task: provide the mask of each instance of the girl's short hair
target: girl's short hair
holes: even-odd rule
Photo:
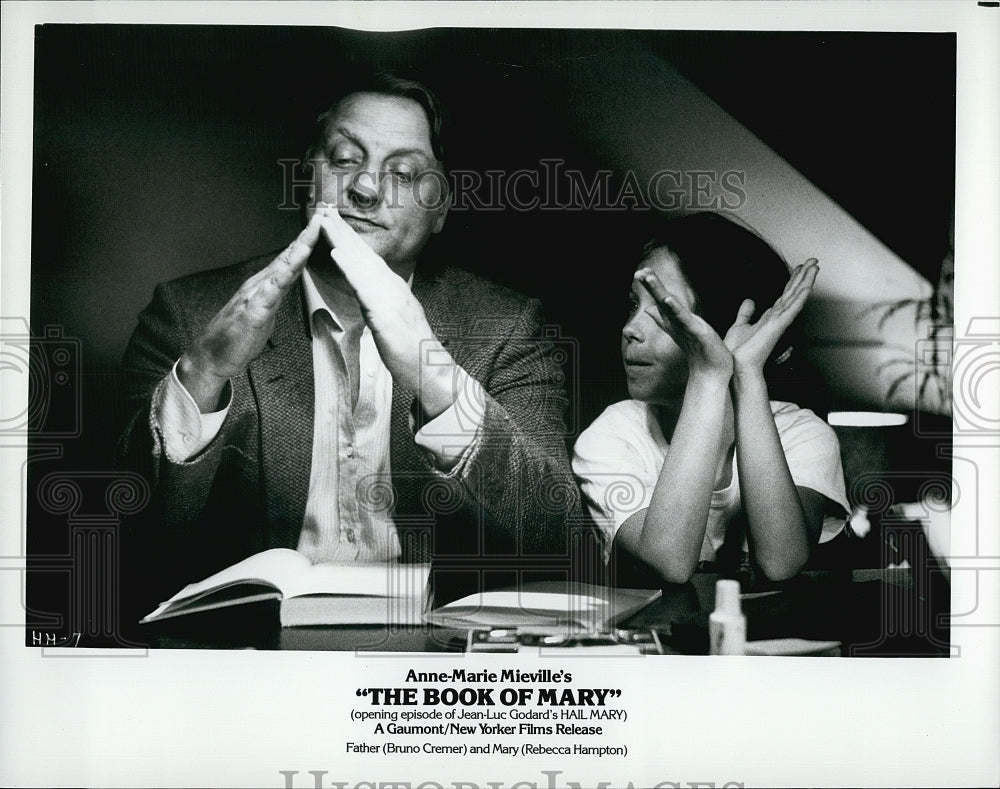
[[[676,256],[682,273],[696,295],[695,311],[723,338],[731,325],[743,300],[749,298],[755,302],[754,321],[779,298],[790,277],[789,268],[783,258],[750,227],[717,213],[702,212],[659,221],[642,249],[643,259],[656,249],[666,247]],[[767,362],[764,371],[772,399],[790,400],[802,405],[809,400],[817,408],[825,410],[825,401],[815,399],[817,375],[805,358],[800,323],[797,319],[779,340]]]

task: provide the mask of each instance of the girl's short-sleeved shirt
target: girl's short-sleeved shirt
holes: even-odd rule
[[[580,436],[575,445],[572,464],[589,510],[605,537],[606,558],[618,529],[628,517],[648,506],[669,446],[661,431],[654,406],[640,401],[626,400],[609,406]],[[841,532],[851,512],[846,496],[838,439],[831,427],[811,411],[788,402],[770,401],[779,437],[794,485],[812,489],[824,496],[831,504],[825,517],[819,542],[827,542]],[[727,524],[742,508],[735,452],[731,482],[725,489],[713,491],[700,561],[713,561],[725,539]]]

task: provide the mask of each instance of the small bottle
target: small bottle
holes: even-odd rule
[[[741,610],[739,581],[728,579],[717,580],[715,599],[715,609],[709,616],[710,655],[744,655],[746,640],[746,619]]]

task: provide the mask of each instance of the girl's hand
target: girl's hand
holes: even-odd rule
[[[795,269],[782,294],[775,303],[760,316],[756,323],[750,324],[755,308],[754,301],[746,299],[740,307],[735,321],[726,334],[724,342],[726,347],[731,351],[736,369],[752,372],[762,372],[765,363],[778,341],[801,311],[811,291],[819,270],[817,259],[811,258]]]
[[[635,277],[647,290],[655,303],[656,309],[647,309],[646,313],[674,340],[686,357],[690,377],[701,375],[715,375],[729,379],[733,370],[733,357],[723,341],[716,332],[705,320],[691,312],[685,305],[669,294],[656,274],[644,267],[636,272]]]

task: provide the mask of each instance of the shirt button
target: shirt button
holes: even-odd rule
[[[355,543],[356,539],[355,529],[346,529],[344,533],[348,543]]]
[[[346,457],[351,458],[355,457],[354,456],[354,447],[349,445],[346,450],[345,453]]]

